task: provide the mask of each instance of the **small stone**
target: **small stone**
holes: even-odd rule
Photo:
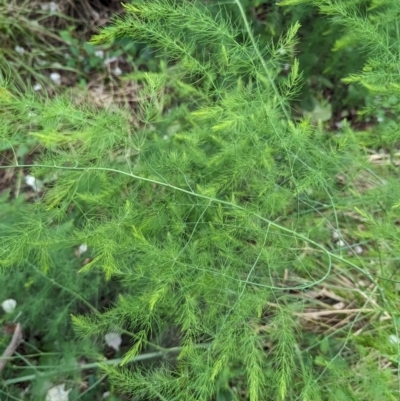
[[[8,299],[4,301],[3,301],[1,305],[5,313],[12,313],[15,309],[17,305],[17,304],[16,300],[12,299]]]
[[[61,83],[61,75],[59,73],[55,72],[54,72],[50,74],[50,78],[56,85],[60,85]]]
[[[35,176],[28,175],[26,177],[25,175],[25,180],[26,184],[32,188],[35,192],[39,192],[42,188],[43,190],[43,183],[39,180],[34,177]]]
[[[53,0],[52,2],[46,3],[42,3],[40,6],[43,11],[51,11],[49,12],[54,13],[58,11],[58,6]]]
[[[115,57],[108,58],[103,61],[103,64],[106,65],[111,63],[117,60],[117,57],[113,56]]]
[[[56,386],[49,389],[46,396],[46,401],[68,401],[69,399],[68,395],[71,390],[72,389],[65,391],[65,384],[61,384],[61,385]]]
[[[340,239],[341,240],[339,240],[336,242],[337,246],[342,247],[344,247],[346,245],[344,241]]]
[[[334,309],[339,310],[344,308],[345,307],[345,303],[343,302],[339,302],[333,305],[333,307]]]
[[[94,54],[95,54],[95,56],[100,58],[104,58],[104,51],[102,50],[96,50]]]
[[[118,333],[110,332],[105,335],[105,340],[108,346],[118,351],[120,346],[122,342],[121,335]]]
[[[16,45],[18,46],[14,46],[16,47],[14,48],[17,53],[21,54],[21,55],[25,53],[25,49],[23,47]]]
[[[122,70],[117,66],[118,67],[115,67],[114,71],[113,69],[114,74],[118,76],[122,74]]]
[[[79,254],[81,255],[86,252],[88,248],[87,245],[88,244],[81,244],[78,249]]]

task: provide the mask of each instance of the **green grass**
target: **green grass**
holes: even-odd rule
[[[369,19],[353,13],[367,2],[322,1],[318,8],[357,34],[369,56],[367,67],[347,81],[370,92],[361,132],[345,120],[334,132],[313,114],[302,119],[292,110],[292,101],[301,91],[301,72],[308,74],[295,55],[300,48],[304,59],[313,50],[309,43],[298,44],[299,25],[294,25],[285,36],[266,45],[247,21],[250,8],[239,1],[233,2],[240,21],[233,23],[223,13],[215,16],[197,3],[157,1],[131,5],[125,18],[116,20],[83,47],[68,27],[56,30],[73,56],[70,66],[84,76],[100,67],[78,56],[123,41],[125,48],[136,48],[136,43],[146,43],[162,60],[125,76],[136,83],[134,106],[126,110],[113,106],[105,110],[71,95],[47,97],[5,83],[0,93],[1,137],[0,284],[6,297],[18,300],[16,310],[0,316],[3,326],[18,322],[23,326],[24,340],[2,372],[2,395],[7,399],[43,399],[50,386],[65,383],[71,400],[95,400],[110,390],[112,399],[175,400],[397,400],[399,392],[398,363],[399,202],[398,167],[397,77],[380,60],[398,60],[395,46],[381,46],[398,38],[395,3],[370,9]],[[18,79],[39,79],[22,68],[22,62],[5,54]],[[123,341],[118,352],[105,345],[105,333],[120,332]],[[43,190],[37,191],[25,182],[28,174],[43,182]],[[10,335],[0,337],[0,353],[9,345]],[[84,254],[77,251],[82,243],[88,247]],[[332,41],[341,29],[332,28]],[[389,22],[382,30],[380,20]],[[328,21],[321,16],[318,25]]]

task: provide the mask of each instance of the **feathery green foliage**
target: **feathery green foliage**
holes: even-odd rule
[[[371,228],[377,246],[370,244],[373,257],[386,245],[394,259],[400,257],[397,232],[399,187],[393,178],[363,194],[355,194],[353,183],[358,171],[369,171],[358,136],[345,124],[338,136],[327,135],[320,124],[315,126],[307,118],[293,123],[290,112],[290,101],[300,89],[301,69],[295,55],[297,23],[275,44],[259,45],[239,0],[234,0],[246,30],[246,41],[237,40],[243,32],[221,14],[214,18],[200,2],[155,1],[126,4],[126,13],[92,39],[93,44],[105,43],[124,36],[148,44],[169,63],[160,73],[141,73],[141,101],[134,119],[141,121],[138,129],[128,111],[101,111],[79,105],[64,97],[52,100],[2,91],[0,96],[1,138],[15,149],[10,164],[49,184],[33,203],[20,205],[13,225],[6,224],[0,238],[0,267],[7,272],[17,268],[58,282],[76,294],[83,293],[87,310],[69,310],[78,336],[85,338],[116,331],[130,336],[131,346],[118,367],[102,366],[112,383],[136,400],[210,400],[225,396],[232,400],[378,400],[399,398],[398,380],[388,367],[379,371],[376,361],[368,352],[397,364],[399,353],[392,344],[379,345],[376,334],[353,335],[365,312],[370,314],[373,333],[388,333],[379,316],[389,317],[390,329],[396,327],[398,304],[394,288],[399,277],[394,264],[367,265],[367,261],[341,253],[325,244],[331,228],[340,232],[341,216],[356,211]],[[315,333],[302,334],[300,318],[308,293],[334,277],[346,277],[351,273],[369,283],[357,292],[358,313],[348,325],[320,339]],[[320,4],[321,11],[338,16],[338,22],[357,27],[368,49],[376,51],[383,42],[392,44],[397,32],[369,23],[355,12],[358,2],[326,1]],[[397,50],[389,44],[378,59],[371,58],[366,70],[348,79],[380,89],[388,60],[398,67]],[[21,137],[36,138],[42,151],[34,165],[21,164],[17,150]],[[96,288],[115,284],[119,284],[119,297],[100,312],[86,305],[94,300]],[[163,350],[180,346],[178,356],[146,364],[128,365],[141,353],[153,347]],[[66,270],[59,253],[73,256],[73,249],[83,243],[88,245],[89,260]],[[386,85],[383,97],[396,91],[396,81]],[[175,333],[173,344],[165,344],[165,334],[172,329]],[[347,183],[343,188],[337,182],[338,175],[344,175]],[[108,281],[100,285],[99,270]],[[393,129],[392,143],[399,138]],[[289,0],[280,4],[301,3]]]

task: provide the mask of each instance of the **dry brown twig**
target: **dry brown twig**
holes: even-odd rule
[[[0,358],[0,374],[4,368],[5,368],[6,364],[9,359],[14,353],[18,347],[22,340],[22,331],[20,323],[18,323],[15,327],[13,335],[10,343]]]

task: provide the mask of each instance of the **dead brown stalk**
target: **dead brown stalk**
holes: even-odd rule
[[[6,364],[9,359],[14,353],[18,347],[22,340],[22,331],[20,323],[18,323],[15,327],[15,329],[10,343],[0,358],[0,374],[4,368],[5,368]]]

